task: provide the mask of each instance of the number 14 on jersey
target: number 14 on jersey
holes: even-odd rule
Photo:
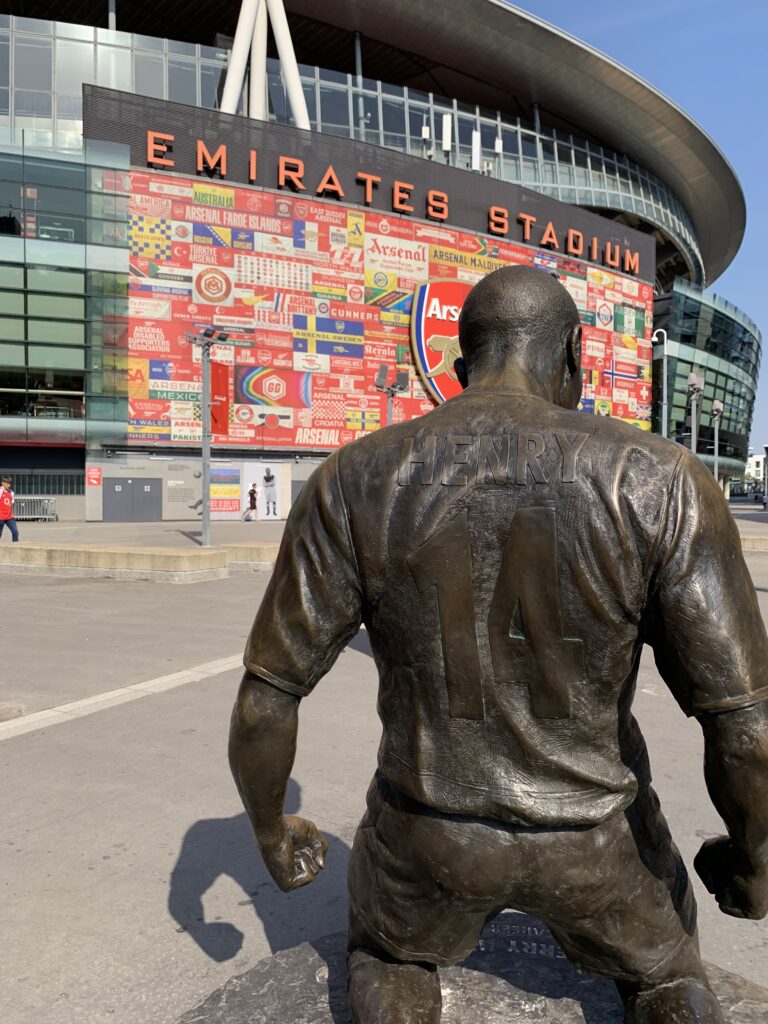
[[[495,685],[528,685],[534,717],[545,719],[562,719],[571,717],[570,689],[585,678],[582,640],[564,637],[558,583],[556,518],[554,508],[522,508],[515,513],[504,548],[488,616],[488,632]],[[462,513],[436,532],[406,559],[419,591],[424,594],[436,587],[449,712],[452,717],[479,720],[484,719],[484,703],[473,588],[473,570],[467,514]]]

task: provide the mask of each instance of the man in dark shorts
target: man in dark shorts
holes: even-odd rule
[[[324,863],[325,843],[313,823],[281,813],[295,750],[298,707],[364,622],[378,670],[382,744],[350,865],[350,1004],[356,1024],[433,1024],[441,1019],[437,967],[466,957],[487,921],[510,906],[546,921],[574,964],[616,981],[632,1024],[716,1024],[724,1019],[701,966],[691,885],[654,795],[645,745],[631,709],[642,646],[652,646],[659,671],[685,713],[698,717],[705,735],[707,784],[730,835],[704,843],[694,865],[726,914],[760,918],[768,907],[768,642],[733,520],[709,471],[685,449],[617,421],[579,414],[581,330],[576,306],[560,283],[540,270],[516,267],[499,270],[474,287],[460,316],[462,394],[422,417],[378,432],[336,452],[315,472],[291,511],[275,570],[249,639],[244,677],[233,715],[229,759],[267,868],[285,891],[312,881]]]

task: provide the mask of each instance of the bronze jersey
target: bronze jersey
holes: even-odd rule
[[[768,642],[734,523],[710,471],[685,449],[620,422],[580,414],[500,387],[473,387],[419,419],[382,430],[336,452],[315,472],[291,511],[273,576],[251,632],[244,664],[273,685],[300,696],[308,694],[364,622],[379,673],[380,771],[399,791],[438,811],[536,826],[594,825],[628,805],[648,768],[644,742],[630,710],[642,645],[652,645],[659,671],[687,715],[743,707],[768,697]]]

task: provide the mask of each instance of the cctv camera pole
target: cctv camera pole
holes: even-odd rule
[[[202,547],[211,546],[210,487],[211,452],[211,424],[210,420],[211,402],[211,377],[210,362],[212,338],[200,334],[201,357],[202,406],[201,410],[202,426]]]
[[[216,330],[212,326],[201,329],[198,335],[186,334],[188,341],[201,349],[201,424],[202,446],[201,458],[202,462],[202,545],[206,547],[211,546],[210,527],[210,486],[211,442],[212,438],[210,417],[211,407],[211,376],[210,369],[211,347],[215,340]],[[219,338],[227,338],[226,334],[220,334]]]
[[[711,415],[714,423],[714,475],[715,479],[719,484],[719,423],[724,410],[724,405],[722,401],[718,400],[714,400],[712,404],[712,411]]]
[[[655,343],[658,335],[663,343],[662,374],[662,413],[661,436],[666,438],[668,435],[668,394],[667,371],[667,350],[668,338],[667,331],[661,328],[659,328],[654,331],[652,339]]]

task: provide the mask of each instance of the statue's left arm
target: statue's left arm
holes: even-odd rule
[[[701,714],[699,718],[705,736],[705,777],[710,795],[727,828],[728,836],[705,841],[693,864],[709,891],[715,896],[722,912],[738,917],[761,918],[768,914],[768,700],[749,707],[720,713]]]
[[[360,627],[362,612],[362,592],[340,480],[337,454],[328,458],[309,480],[289,516],[273,574],[251,630],[244,659],[246,668],[232,715],[229,745],[230,766],[267,868],[280,888],[287,890],[310,883],[323,866],[327,844],[311,821],[283,813],[284,798],[296,751],[299,700],[310,693]]]
[[[724,912],[735,916],[759,918],[768,913],[768,639],[752,581],[742,553],[740,537],[725,500],[707,467],[686,452],[681,458],[669,495],[669,504],[656,555],[656,566],[646,611],[645,636],[653,648],[658,669],[685,713],[696,717],[703,728],[705,743],[705,778],[714,805],[724,821],[728,835],[707,841],[695,859],[696,870]]]

